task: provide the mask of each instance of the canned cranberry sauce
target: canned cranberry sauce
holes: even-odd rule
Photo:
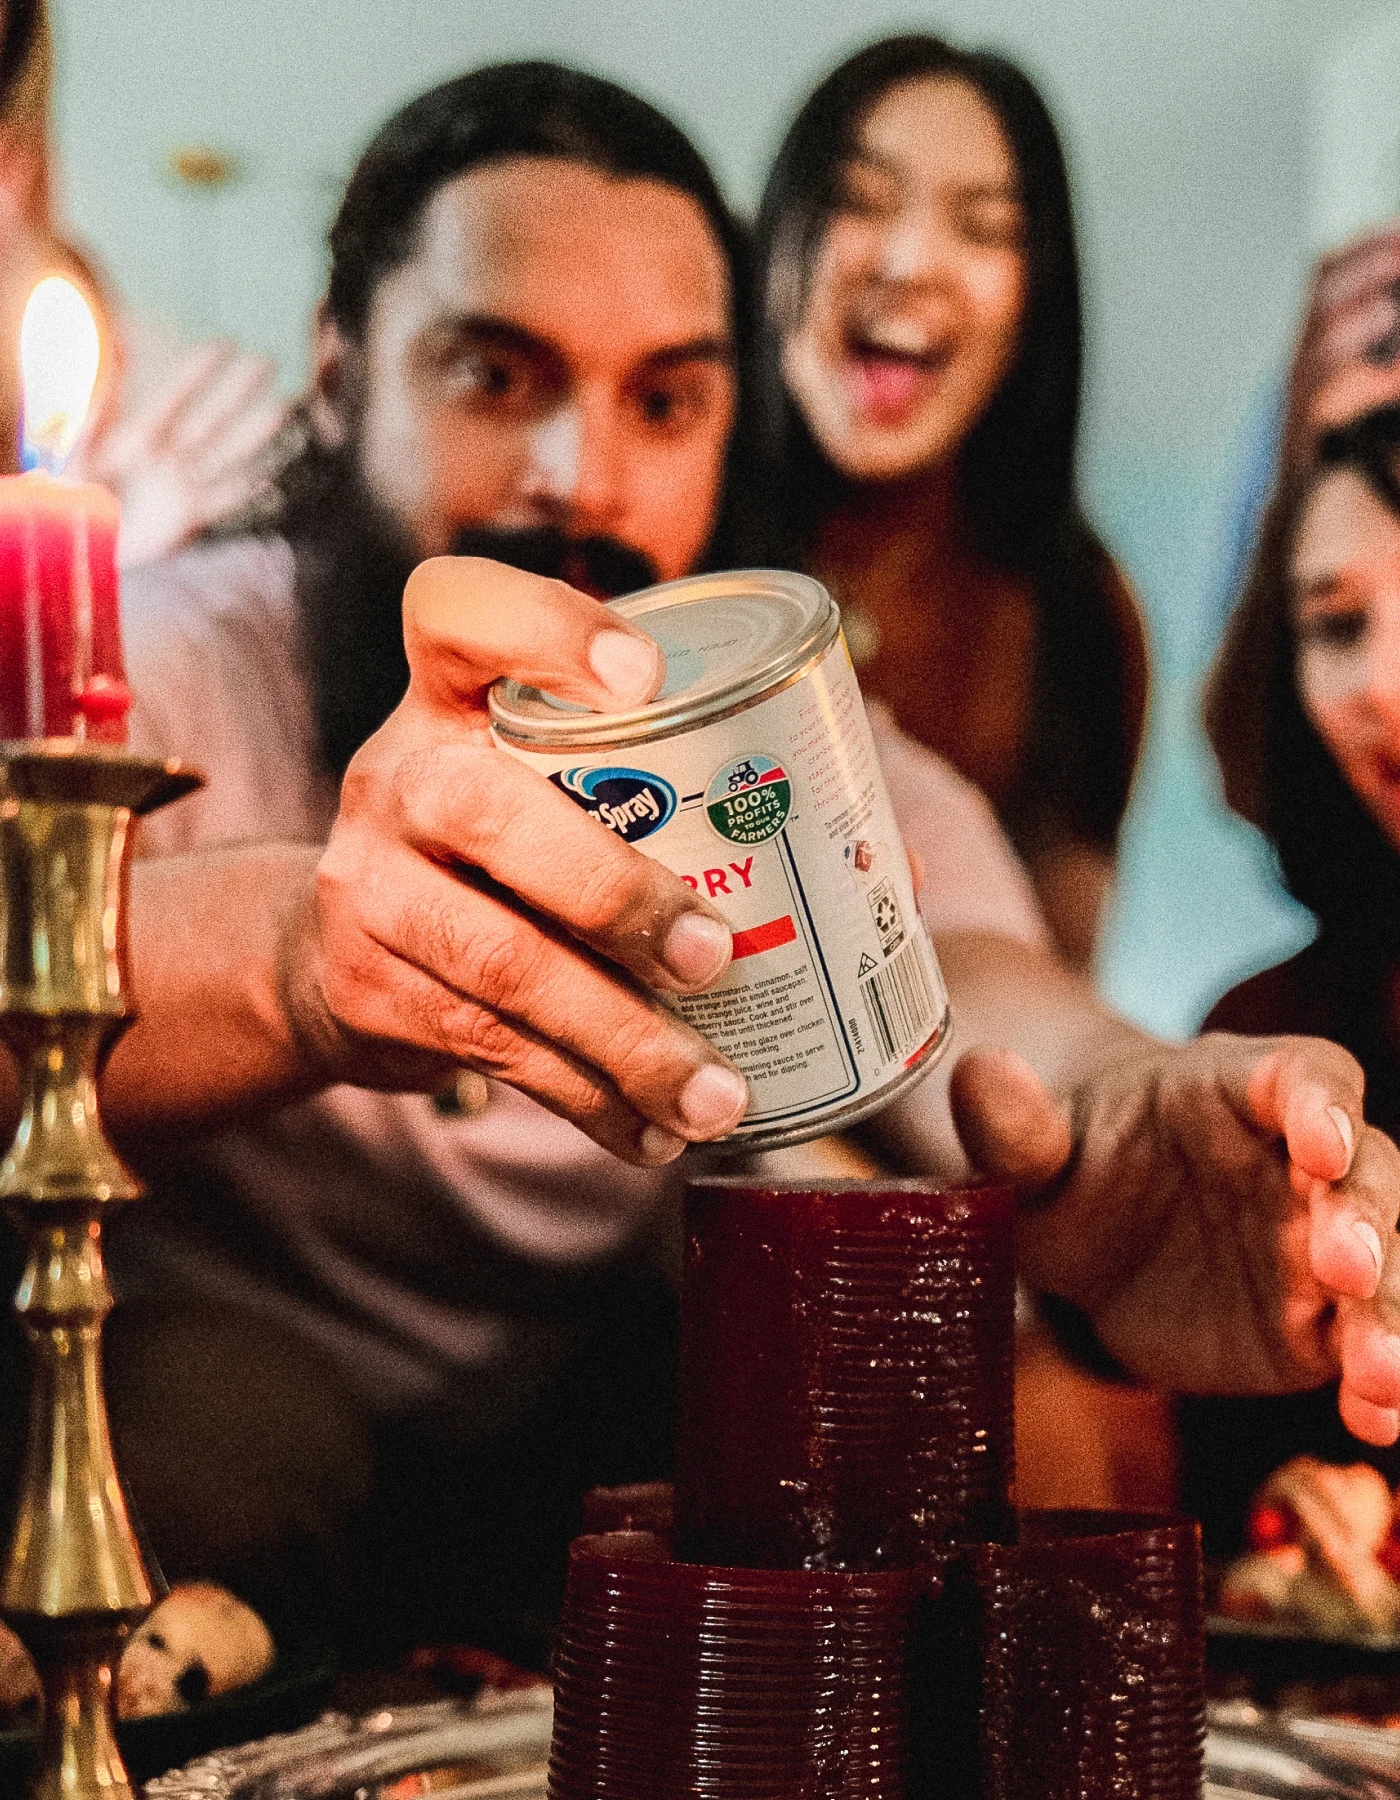
[[[546,775],[592,817],[668,867],[721,908],[734,933],[733,961],[722,980],[702,993],[665,999],[742,1070],[750,1083],[750,1108],[734,1131],[714,1148],[749,1151],[795,1144],[863,1119],[921,1076],[947,1042],[951,1022],[942,974],[921,917],[834,601],[817,581],[786,571],[748,571],[688,578],[639,592],[612,604],[657,639],[667,659],[661,693],[645,707],[615,716],[591,713],[509,680],[497,683],[490,697],[492,727],[499,745]]]

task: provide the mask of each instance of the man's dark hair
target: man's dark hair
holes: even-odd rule
[[[1082,364],[1081,294],[1068,175],[1055,125],[1035,86],[1017,67],[997,55],[957,48],[932,35],[908,34],[881,41],[851,57],[822,82],[799,112],[779,150],[761,203],[755,236],[763,316],[759,397],[763,485],[780,511],[774,530],[785,560],[804,559],[821,520],[842,495],[844,484],[814,441],[782,381],[781,342],[802,318],[817,251],[839,200],[842,178],[867,115],[893,85],[913,80],[944,77],[972,86],[997,118],[1015,163],[1026,222],[1027,294],[1016,361],[959,455],[961,490],[969,526],[988,561],[1031,582],[1037,607],[1036,699],[1022,789],[1008,810],[1008,822],[1022,850],[1034,853],[1048,817],[1109,848],[1114,843],[1131,786],[1135,749],[1122,617],[1131,604],[1110,559],[1082,515],[1076,491],[1075,461]]]
[[[382,126],[358,161],[330,231],[331,262],[326,301],[328,315],[349,339],[362,340],[378,284],[413,253],[424,210],[440,187],[475,168],[509,158],[532,157],[579,163],[618,178],[655,180],[690,196],[701,208],[722,250],[729,273],[739,392],[722,508],[705,566],[718,567],[755,558],[760,549],[751,512],[754,485],[748,477],[752,387],[751,270],[747,234],[731,212],[707,163],[676,124],[647,102],[610,81],[545,60],[489,65],[446,82],[409,103]]]
[[[327,298],[329,315],[348,337],[363,337],[374,293],[382,279],[413,254],[424,208],[444,184],[482,165],[510,158],[533,157],[578,162],[620,178],[652,178],[689,195],[702,207],[736,277],[743,271],[744,239],[706,163],[681,130],[653,106],[611,82],[545,60],[487,66],[441,84],[408,104],[380,127],[352,175],[330,233],[331,265]],[[745,290],[736,280],[736,298]]]

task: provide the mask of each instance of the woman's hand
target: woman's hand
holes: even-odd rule
[[[129,349],[120,359],[112,388],[66,466],[69,475],[106,484],[119,498],[122,510],[118,555],[122,568],[137,567],[171,553],[219,521],[252,506],[271,492],[272,473],[267,451],[286,421],[287,407],[274,390],[274,363],[224,341],[183,350],[152,393],[127,410]]]

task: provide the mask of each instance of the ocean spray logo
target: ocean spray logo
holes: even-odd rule
[[[571,768],[553,773],[549,779],[594,818],[629,842],[635,842],[660,829],[676,811],[677,795],[669,783],[655,774],[626,767]]]

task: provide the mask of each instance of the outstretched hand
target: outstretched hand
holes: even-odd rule
[[[1018,1240],[1020,1267],[1034,1286],[1061,1295],[1085,1311],[1105,1349],[1142,1380],[1181,1392],[1264,1394],[1312,1388],[1340,1374],[1340,1413],[1349,1430],[1369,1443],[1388,1444],[1400,1434],[1400,1150],[1362,1118],[1363,1076],[1355,1060],[1331,1043],[1303,1038],[1260,1040],[1213,1034],[1179,1047],[1134,1038],[1058,1105],[1027,1063],[1006,1052],[971,1050],[954,1070],[951,1092],[955,1119],[968,1156],[987,1175],[1012,1181],[1025,1195]]]

